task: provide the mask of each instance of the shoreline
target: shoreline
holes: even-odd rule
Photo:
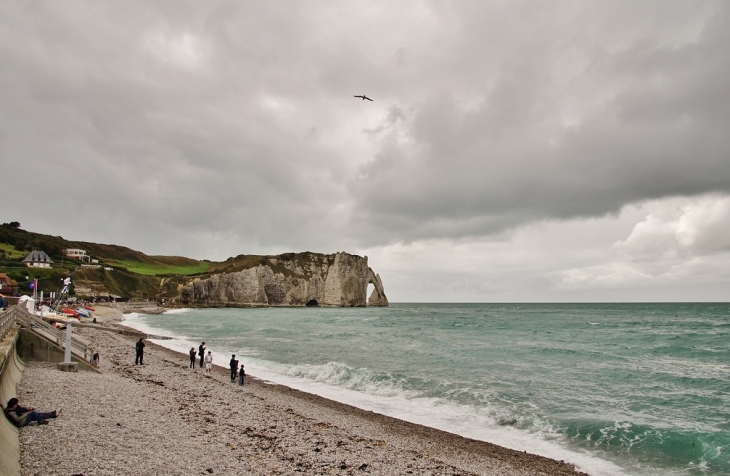
[[[138,472],[148,474],[289,474],[296,471],[305,474],[433,474],[582,475],[570,464],[476,440],[369,411],[275,383],[264,382],[247,375],[245,387],[230,383],[228,369],[214,364],[213,376],[205,377],[203,369],[190,370],[188,356],[151,342],[147,343],[144,366],[134,366],[134,333],[116,333],[123,330],[121,309],[101,308],[97,315],[100,327],[84,326],[76,329],[101,352],[100,375],[93,372],[65,374],[44,363],[30,363],[18,388],[18,396],[28,405],[44,409],[50,403],[64,407],[63,416],[49,426],[28,428],[21,431],[21,474],[36,474],[37,468],[57,468],[58,474],[110,474],[129,470],[129,466],[111,465],[88,455],[104,450],[104,457],[116,462],[147,453]],[[87,436],[69,449],[62,438],[50,438],[42,445],[32,445],[34,440],[58,429],[59,437],[69,429]],[[149,411],[154,407],[163,415],[165,431],[151,430]],[[202,438],[206,442],[202,447],[188,443]],[[145,420],[130,419],[140,413]],[[132,427],[132,434],[119,429]],[[150,432],[157,436],[148,442]],[[116,415],[110,426],[109,415]],[[82,402],[75,408],[71,402]]]

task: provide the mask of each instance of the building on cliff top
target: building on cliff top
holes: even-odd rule
[[[86,254],[86,250],[80,249],[65,249],[64,254],[69,258],[78,260],[82,262],[91,261],[91,257]]]
[[[34,250],[29,254],[26,257],[22,262],[26,264],[27,267],[51,268],[53,262],[49,256],[43,251],[38,251]]]

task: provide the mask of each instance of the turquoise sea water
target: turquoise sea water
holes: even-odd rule
[[[129,315],[126,325],[175,338],[157,343],[185,352],[205,340],[218,365],[226,366],[232,352],[238,355],[250,374],[364,408],[471,437],[576,463],[589,474],[670,475],[730,474],[730,303],[698,304],[392,304],[387,308],[301,308],[180,310],[157,316]]]

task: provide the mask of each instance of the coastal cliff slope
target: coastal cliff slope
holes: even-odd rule
[[[366,306],[387,306],[388,302],[380,277],[369,267],[367,258],[342,252],[331,254],[307,253],[292,253],[276,256],[258,257],[253,260],[249,257],[232,258],[221,271],[204,278],[196,278],[180,288],[176,302],[185,306],[200,307],[292,306],[353,307]],[[367,291],[369,283],[375,286],[368,300]]]

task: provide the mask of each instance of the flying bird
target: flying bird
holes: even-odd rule
[[[366,100],[373,101],[373,100],[365,95],[355,95],[354,97],[358,98],[362,98],[362,100]]]

